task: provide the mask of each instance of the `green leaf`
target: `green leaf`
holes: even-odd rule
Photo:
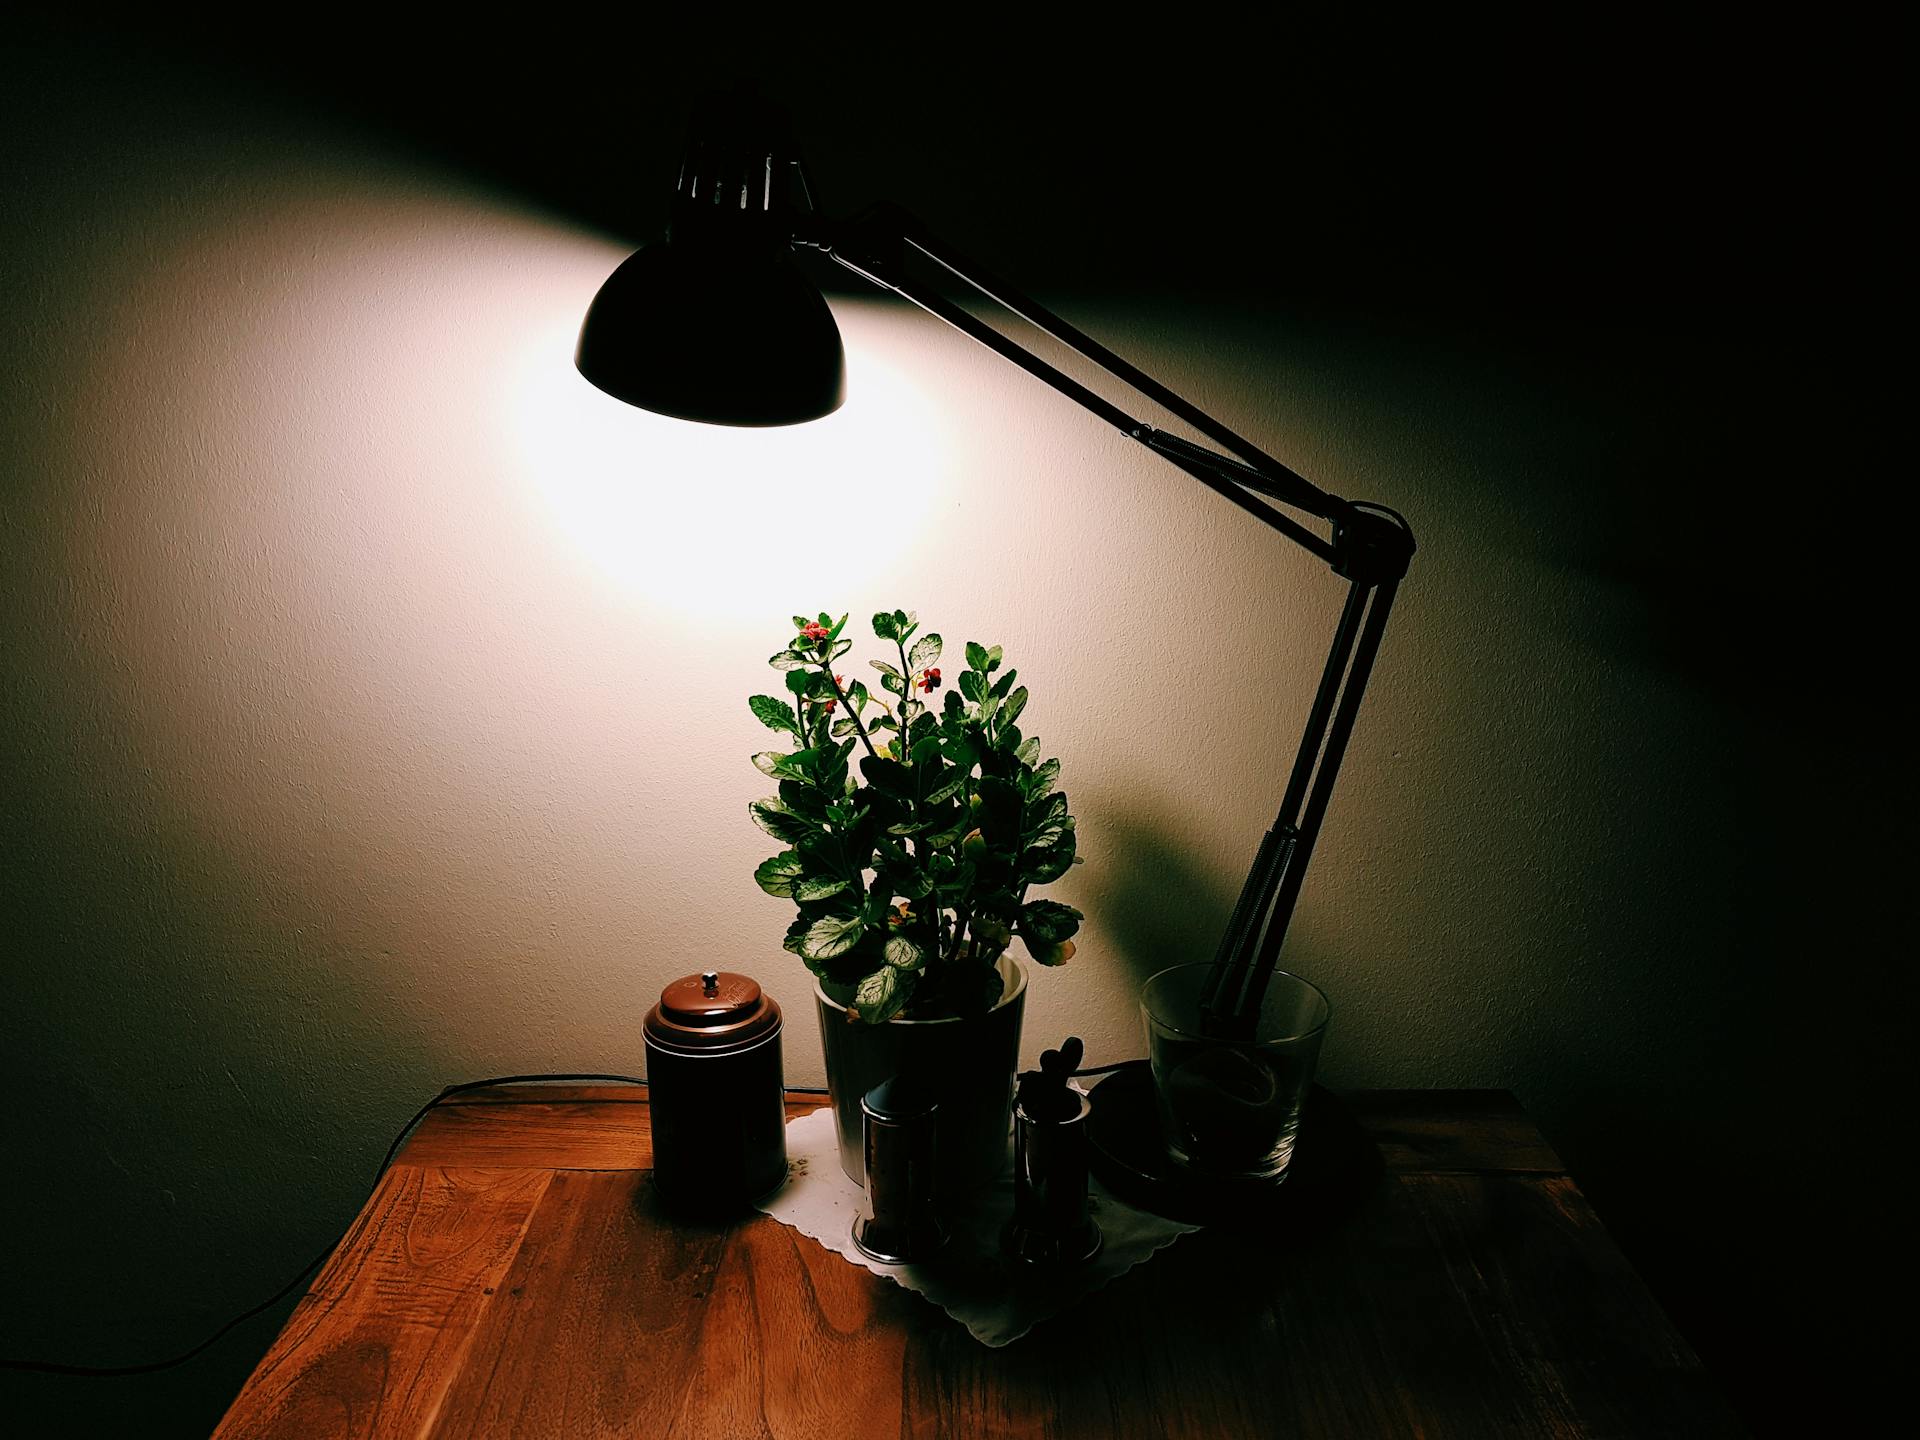
[[[827,638],[829,642],[837,641],[849,618],[848,614],[844,614],[830,626]],[[822,623],[826,623],[823,616]]]
[[[779,670],[791,670],[811,664],[811,659],[807,656],[788,649],[776,654],[769,659],[769,664]]]
[[[941,832],[925,836],[922,841],[924,847],[932,849],[944,849],[958,843],[971,828],[970,823],[967,819],[963,818],[958,824]]]
[[[870,697],[870,693],[862,680],[855,679],[846,688],[846,695],[851,706],[857,711],[863,710]]]
[[[984,735],[978,735],[977,739],[986,746],[979,755],[979,763],[982,776],[992,774],[1012,781],[1019,775],[1020,768],[1011,751],[994,748],[991,744],[986,744]]]
[[[1077,931],[1084,917],[1081,911],[1055,901],[1042,899],[1033,901],[1022,907],[1019,913],[1017,927],[1020,934],[1043,945],[1054,945],[1071,938]]]
[[[830,731],[831,735],[837,738],[855,736],[858,732],[858,727],[854,719],[850,716],[839,719],[833,722]]]
[[[795,615],[791,617],[796,631],[804,629],[808,624],[813,623],[807,616],[801,615]]]
[[[1062,816],[1043,822],[1026,840],[1026,844],[1029,849],[1047,850],[1059,843],[1063,836],[1074,829],[1074,823],[1071,818]]]
[[[1030,883],[1045,884],[1061,877],[1074,864],[1076,843],[1074,830],[1068,828],[1053,847],[1042,850],[1029,850],[1023,858],[1023,868]]]
[[[762,773],[771,777],[783,778],[785,772],[778,768],[790,761],[791,757],[781,752],[757,752],[751,758],[752,763]]]
[[[918,640],[913,646],[908,657],[908,664],[910,672],[916,675],[937,663],[942,653],[943,643],[941,635],[930,632]]]
[[[1011,689],[1018,674],[1017,669],[1009,669],[991,686],[991,693],[997,696],[1006,696]]]
[[[825,821],[826,815],[826,801],[810,783],[791,779],[782,779],[779,784],[779,796],[782,804],[789,812],[815,822]]]
[[[988,651],[976,642],[968,641],[965,646],[965,655],[969,669],[983,673],[987,671],[988,659]]]
[[[765,799],[751,802],[749,808],[752,818],[763,830],[784,844],[793,845],[813,835],[819,827],[814,823],[791,813],[779,800]]]
[[[833,644],[830,655],[830,660],[838,660],[851,650],[853,642],[849,640],[841,640]]]
[[[945,758],[964,771],[969,771],[977,761],[979,753],[973,737],[964,735],[943,740],[942,753]]]
[[[966,772],[956,769],[951,771],[938,787],[929,792],[924,798],[927,804],[938,804],[953,798],[966,786],[969,777]]]
[[[1031,766],[1039,752],[1039,740],[1037,736],[1029,736],[1015,748],[1015,757],[1022,765]]]
[[[893,615],[885,612],[879,612],[872,617],[872,628],[877,639],[890,640],[897,638],[897,626]]]
[[[883,1024],[899,1013],[910,996],[913,986],[913,978],[910,972],[888,965],[880,968],[860,982],[849,1008],[865,1023],[872,1025]]]
[[[813,876],[798,880],[792,887],[792,896],[796,901],[807,902],[822,900],[843,892],[849,888],[850,882],[843,878],[828,876]]]
[[[1073,828],[1073,820],[1068,813],[1067,800],[1064,792],[1055,792],[1044,799],[1029,803],[1027,808],[1026,843],[1030,846],[1045,848],[1056,842],[1061,832]]]
[[[770,728],[790,733],[804,740],[790,706],[786,702],[771,696],[757,695],[749,697],[749,706],[753,713],[762,723]]]
[[[754,879],[767,894],[782,897],[792,897],[795,885],[801,878],[804,868],[802,858],[794,851],[788,851],[762,862],[754,872]]]
[[[1001,663],[1003,654],[1002,647],[995,645],[987,653],[987,670],[990,672],[998,668]]]
[[[926,957],[925,950],[905,935],[895,934],[884,943],[883,954],[888,965],[902,971],[917,971],[923,969]]]
[[[899,670],[886,661],[876,660],[870,660],[870,665],[881,672],[885,676],[898,680],[903,678]]]
[[[922,898],[932,890],[932,878],[924,871],[913,867],[909,861],[890,865],[876,878],[875,893],[883,889],[889,892],[889,897],[897,895],[910,901]]]
[[[803,958],[814,961],[828,960],[846,953],[857,945],[865,930],[865,921],[859,914],[851,916],[825,916],[815,920],[809,927],[801,941],[799,951]]]
[[[936,857],[946,860],[949,866],[936,879],[936,891],[945,904],[952,905],[966,897],[976,877],[976,867],[969,861],[954,861],[951,857]]]
[[[868,755],[860,760],[860,769],[869,784],[886,793],[904,798],[911,796],[913,792],[912,779],[906,768],[897,761]]]
[[[918,626],[917,613],[895,609],[893,616],[896,629],[896,638],[901,641],[905,641]]]
[[[967,700],[978,704],[984,692],[981,674],[970,670],[961,673],[957,680],[958,690]]]
[[[1013,725],[1026,706],[1029,695],[1027,688],[1022,686],[1006,696],[999,709],[999,724],[1002,728]]]
[[[805,695],[810,692],[817,677],[815,672],[797,669],[787,671],[785,678],[785,688],[794,695]]]
[[[1004,751],[1015,751],[1023,742],[1022,733],[1017,725],[1005,724],[998,729],[995,742],[998,747]]]

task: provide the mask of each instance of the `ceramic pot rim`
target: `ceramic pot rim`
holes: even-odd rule
[[[991,1015],[1011,1004],[1024,993],[1028,976],[1027,967],[1011,955],[1003,953],[996,964],[1005,982],[1011,970],[1011,983],[1004,986],[1001,998],[985,1015]],[[926,1018],[912,1018],[896,1016],[885,1023],[900,1026],[931,1026],[959,1023],[970,1020],[977,1021],[984,1016],[946,1016]],[[847,1007],[827,996],[816,979],[814,993],[817,1001],[833,1010],[844,1012]]]

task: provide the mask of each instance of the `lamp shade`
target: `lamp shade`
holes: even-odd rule
[[[591,384],[628,403],[674,417],[735,426],[775,426],[809,421],[834,412],[845,398],[845,364],[841,337],[826,301],[789,258],[794,208],[789,186],[795,163],[787,150],[781,118],[767,110],[733,103],[710,104],[697,121],[674,192],[668,238],[635,252],[605,281],[589,307],[576,348],[576,367]]]
[[[628,258],[604,283],[587,312],[576,350],[576,367],[593,385],[628,403],[677,418],[740,426],[786,425],[820,418],[838,409],[845,394],[843,345],[833,317],[820,293],[785,258],[706,253],[668,242],[645,247]]]

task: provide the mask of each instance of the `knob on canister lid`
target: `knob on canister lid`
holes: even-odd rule
[[[731,972],[705,972],[683,977],[666,986],[657,1005],[647,1015],[644,1027],[653,1042],[677,1049],[708,1049],[743,1044],[779,1026],[780,1009],[751,977]]]

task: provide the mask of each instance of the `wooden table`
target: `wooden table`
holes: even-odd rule
[[[650,1139],[644,1091],[615,1087],[539,1087],[476,1092],[440,1107],[422,1124],[229,1410],[216,1436],[566,1437],[1077,1437],[1708,1436],[1742,1433],[1731,1412],[1518,1104],[1504,1092],[1369,1092],[1344,1097],[1385,1162],[1382,1176],[1348,1220],[1307,1238],[1217,1229],[1188,1237],[1008,1348],[988,1350],[935,1307],[764,1216],[728,1225],[688,1225],[662,1216],[649,1187]],[[791,1115],[824,1103],[824,1096],[791,1094]]]

